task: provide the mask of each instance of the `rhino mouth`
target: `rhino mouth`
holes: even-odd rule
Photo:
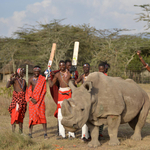
[[[69,128],[78,129],[79,127],[77,123],[73,122],[69,119],[63,118],[61,121],[62,125]]]
[[[79,129],[77,124],[73,124],[73,126],[72,127],[64,126],[64,127],[67,131],[74,132]]]

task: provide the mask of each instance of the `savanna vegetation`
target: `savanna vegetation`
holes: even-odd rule
[[[75,40],[80,42],[79,48],[78,65],[78,70],[81,74],[82,70],[82,66],[84,62],[90,63],[91,67],[91,71],[98,71],[98,64],[102,61],[106,61],[110,64],[109,75],[112,76],[120,76],[126,78],[130,76],[131,72],[137,72],[139,73],[143,71],[143,67],[138,58],[136,54],[137,49],[142,51],[142,55],[147,62],[150,63],[149,54],[150,56],[150,40],[147,33],[143,33],[135,35],[125,35],[121,33],[124,31],[128,31],[128,29],[104,29],[106,30],[97,29],[86,24],[76,26],[70,25],[62,25],[63,20],[54,20],[47,24],[43,24],[39,23],[35,26],[24,26],[14,33],[15,38],[0,38],[0,66],[1,68],[11,61],[13,65],[13,69],[15,71],[17,62],[22,62],[26,60],[32,61],[33,64],[41,66],[43,71],[47,68],[47,64],[49,57],[52,45],[54,42],[57,44],[57,48],[53,63],[52,69],[58,69],[58,62],[61,60],[72,59],[73,49]]]

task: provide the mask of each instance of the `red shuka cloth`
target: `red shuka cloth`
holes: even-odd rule
[[[32,93],[32,84],[26,91],[26,101],[29,102],[29,126],[31,125],[42,124],[46,123],[45,110],[45,100],[44,102],[46,91],[46,82],[45,77],[44,77],[41,75],[39,75],[37,83]],[[30,97],[31,97],[37,101],[37,103],[35,104],[30,101]]]
[[[75,80],[79,79],[78,78],[78,71],[76,69],[75,74]]]
[[[71,89],[67,90],[69,91],[59,91],[58,94],[58,101],[57,108],[54,114],[54,115],[57,119],[58,115],[58,109],[62,107],[61,106],[59,102],[61,102],[65,99],[67,99],[71,98]],[[65,93],[66,93],[66,94],[65,95]],[[64,94],[64,95],[63,96],[63,94]]]
[[[24,119],[27,106],[27,104],[25,98],[25,92],[22,91],[20,92],[13,91],[13,96],[12,101],[8,109],[9,113],[10,111],[11,119],[11,124],[14,124],[15,122],[18,123],[20,122],[23,123],[23,119]],[[18,103],[19,107],[17,111],[16,109],[16,103]]]
[[[54,84],[53,87],[50,88],[50,92],[53,99],[56,104],[57,104],[58,98],[58,93],[59,85]],[[51,71],[54,72],[55,75],[57,73],[61,70],[57,70],[55,71]],[[52,80],[54,76],[51,75],[51,80]]]

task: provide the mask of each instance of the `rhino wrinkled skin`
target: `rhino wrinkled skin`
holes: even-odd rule
[[[134,131],[134,134],[130,137],[135,140],[141,140],[141,130],[144,125],[146,121],[146,117],[147,117],[150,105],[149,98],[146,92],[136,84],[133,80],[129,79],[124,80],[124,79],[117,77],[112,77],[106,76],[102,73],[98,72],[94,72],[89,75],[86,81],[81,86],[77,88],[73,85],[71,81],[69,81],[69,85],[72,90],[72,98],[63,101],[62,106],[62,110],[61,108],[63,118],[62,123],[66,130],[73,132],[81,128],[86,123],[91,133],[91,140],[87,145],[91,147],[96,147],[100,145],[98,138],[99,134],[99,126],[103,124],[108,125],[108,133],[110,138],[109,145],[119,145],[119,141],[117,137],[119,124],[128,123]]]

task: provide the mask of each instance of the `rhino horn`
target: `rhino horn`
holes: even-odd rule
[[[87,89],[88,92],[91,92],[92,86],[92,82],[88,81],[85,81],[83,84],[84,88]]]
[[[69,109],[71,109],[70,104],[69,104],[67,99],[65,99],[62,104],[62,106],[61,111],[63,116],[67,116],[71,114],[71,110]]]
[[[69,80],[69,87],[71,88],[72,92],[77,88],[75,87],[72,80]]]

